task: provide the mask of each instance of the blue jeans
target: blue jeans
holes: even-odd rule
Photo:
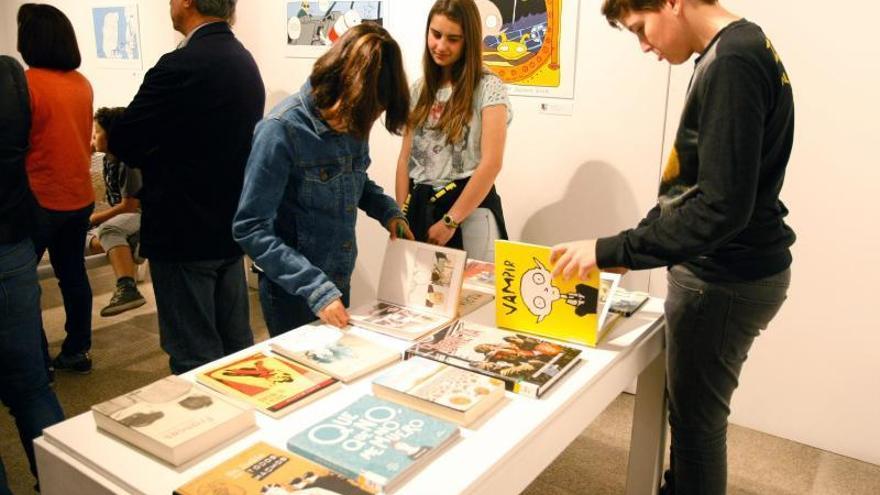
[[[37,278],[34,249],[31,241],[27,240],[19,243],[0,245],[0,399],[14,417],[22,444],[29,461],[31,471],[36,477],[36,468],[32,441],[42,434],[43,429],[64,419],[63,412],[54,392],[50,387],[41,347],[41,328],[40,289]],[[8,493],[2,461],[0,461],[0,494]]]
[[[227,259],[187,262],[167,262],[150,260],[150,269],[157,307],[161,347],[170,356],[170,368],[173,374],[180,374],[229,354],[253,345],[253,335],[249,322],[249,308],[247,288],[244,275],[242,256]]]
[[[790,269],[756,281],[715,283],[704,282],[683,266],[673,266],[668,273],[668,293],[665,305],[667,353],[667,388],[669,399],[669,421],[671,429],[671,469],[665,473],[664,494],[691,494],[722,495],[726,493],[727,475],[726,440],[731,397],[738,384],[739,376],[753,341],[775,316],[785,300],[790,281]]]
[[[46,250],[48,250],[51,264],[59,281],[66,317],[65,325],[66,337],[62,345],[62,352],[69,355],[87,352],[91,347],[92,292],[85,267],[83,247],[89,227],[89,218],[94,208],[93,204],[85,208],[73,211],[57,211],[38,208],[37,218],[33,241],[37,259],[41,259]],[[44,357],[48,360],[48,348],[43,335]]]
[[[263,273],[258,273],[260,300],[264,318],[270,337],[274,337],[293,329],[315,321],[317,317],[312,311],[304,298],[290,293],[279,285],[273,282]],[[350,290],[349,288],[340,287],[343,304],[348,308]]]

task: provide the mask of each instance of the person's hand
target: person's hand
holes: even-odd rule
[[[89,218],[89,223],[90,227],[95,227],[99,224],[97,215],[96,213],[92,213]]]
[[[399,238],[404,238],[410,240],[414,240],[414,237],[406,220],[400,217],[390,219],[386,227],[390,234],[390,238],[393,240]]]
[[[342,299],[336,299],[320,310],[318,316],[322,322],[339,328],[343,328],[349,324],[349,316],[341,300]]]
[[[427,233],[427,243],[444,246],[450,241],[456,230],[447,226],[442,221],[438,221],[430,227]]]
[[[589,271],[597,266],[596,257],[596,239],[576,241],[558,244],[551,248],[550,263],[554,265],[552,276],[554,278],[560,275],[567,280],[576,277],[581,280],[587,280]]]

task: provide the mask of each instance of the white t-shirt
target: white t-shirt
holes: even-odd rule
[[[470,177],[481,160],[482,109],[496,105],[504,105],[507,109],[507,125],[512,121],[512,111],[506,89],[500,78],[491,72],[485,71],[474,94],[473,114],[469,124],[465,128],[461,139],[456,143],[448,144],[446,134],[439,130],[433,128],[439,120],[452,93],[451,85],[438,90],[433,107],[425,124],[413,130],[413,142],[409,162],[409,175],[417,184],[427,184],[438,188],[444,186],[451,181]],[[424,82],[420,79],[410,87],[413,105],[417,102]]]

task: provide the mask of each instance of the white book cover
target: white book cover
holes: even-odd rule
[[[254,426],[253,409],[246,407],[241,407],[182,378],[175,376],[169,376],[142,388],[93,406],[92,410],[98,427],[174,464],[186,461],[201,450],[205,450]]]
[[[272,340],[269,345],[273,351],[306,366],[316,369],[344,381],[349,381],[396,360],[400,359],[401,353],[397,350],[385,347],[353,334],[328,325],[308,325],[286,333]]]

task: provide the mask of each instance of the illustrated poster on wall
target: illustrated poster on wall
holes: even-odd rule
[[[506,83],[510,94],[545,97],[572,98],[574,94],[575,52],[577,41],[578,0],[476,0],[483,24],[483,62]]]
[[[137,69],[142,69],[141,36],[140,38],[138,8],[137,4],[127,4],[106,2],[94,3],[91,10],[92,16],[95,50],[98,66],[104,68]]]
[[[383,25],[387,16],[388,2],[384,0],[354,1],[302,0],[304,1],[285,1],[286,37],[285,55],[289,57],[299,57],[316,58],[321,55],[350,28],[363,22],[373,22]]]

